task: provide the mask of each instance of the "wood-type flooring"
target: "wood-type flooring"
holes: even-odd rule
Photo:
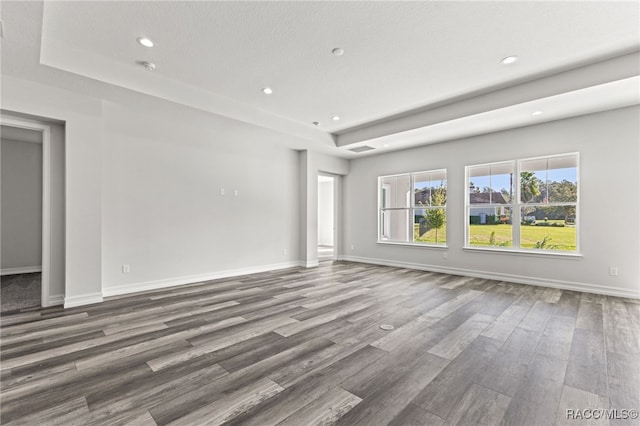
[[[325,263],[313,269],[298,268],[243,276],[113,298],[100,304],[67,309],[49,308],[1,316],[1,425],[317,425],[580,425],[585,424],[638,425],[638,419],[624,419],[626,411],[640,409],[640,304],[634,300],[429,272],[345,262]],[[602,419],[586,421],[567,418],[586,409],[607,410]],[[392,331],[381,330],[382,323],[394,326]]]

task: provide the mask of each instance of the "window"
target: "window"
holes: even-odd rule
[[[509,247],[513,245],[513,239],[511,229],[512,216],[514,207],[513,200],[514,184],[513,179],[515,166],[513,162],[506,162],[487,165],[468,167],[468,187],[469,191],[468,198],[468,243],[471,245]]]
[[[379,177],[379,230],[378,241],[383,242],[389,242],[434,245],[446,245],[446,170],[435,170],[422,172]]]
[[[578,249],[577,236],[578,191],[578,154],[573,153],[466,167],[468,191],[466,204],[467,212],[466,246],[471,247],[486,247],[507,249],[521,249],[543,251],[574,252]]]

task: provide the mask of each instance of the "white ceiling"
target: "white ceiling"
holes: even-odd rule
[[[40,63],[52,67],[313,141],[323,150],[347,157],[357,156],[335,146],[335,135],[383,118],[496,87],[502,87],[640,49],[640,7],[638,1],[622,2],[598,1],[576,2],[501,1],[337,2],[317,1],[301,2],[175,2],[174,1],[45,2],[42,14]],[[397,148],[438,141],[438,122],[433,133],[414,135],[409,144],[403,132],[396,133]],[[577,113],[546,114],[540,121],[586,113],[583,99],[574,105]],[[5,39],[22,30],[5,17]],[[497,109],[496,123],[508,123],[512,110]],[[140,35],[152,38],[157,46],[146,49],[135,42]],[[521,60],[508,67],[499,61],[509,55],[518,55]],[[144,69],[138,62],[151,61],[158,65],[153,73]],[[336,57],[330,51],[336,47],[344,48],[344,56]],[[267,85],[275,91],[268,97],[260,90]],[[331,121],[332,115],[340,115],[341,121]],[[492,131],[491,126],[484,125],[482,131]],[[515,120],[514,125],[530,124]]]

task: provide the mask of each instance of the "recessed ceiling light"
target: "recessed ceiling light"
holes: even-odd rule
[[[383,147],[385,147],[385,148],[390,146],[388,145],[390,144],[384,144]]]
[[[503,58],[501,61],[501,63],[506,65],[515,63],[516,62],[520,59],[519,58],[518,56],[510,56]]]
[[[538,116],[542,114],[544,112],[540,111],[536,111],[532,112],[533,117],[534,116]]]
[[[332,115],[332,120],[335,121],[339,121],[340,119],[340,117],[336,115],[334,115],[333,117]]]
[[[142,62],[141,65],[146,69],[150,71],[154,71],[156,67],[156,66],[154,63],[150,62]]]
[[[141,37],[137,39],[138,43],[145,47],[152,47],[154,46],[154,42],[150,39],[145,37]]]
[[[273,90],[269,87],[264,87],[262,90],[263,93],[269,95],[273,93]]]
[[[338,56],[342,56],[344,53],[344,49],[340,48],[334,48],[332,51],[333,55]]]
[[[315,126],[318,126],[320,123],[317,121],[315,121],[311,123]]]

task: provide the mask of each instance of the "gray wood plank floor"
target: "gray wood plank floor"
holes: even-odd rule
[[[607,419],[589,422],[567,419],[567,409],[640,409],[640,304],[633,300],[397,268],[335,261],[312,269],[292,269],[231,278],[114,298],[97,305],[68,309],[50,308],[4,315],[1,319],[1,423],[37,425],[207,425],[212,424],[283,425],[337,424],[342,425],[525,425],[638,424],[636,420]],[[380,324],[393,324],[394,330],[381,330]]]

